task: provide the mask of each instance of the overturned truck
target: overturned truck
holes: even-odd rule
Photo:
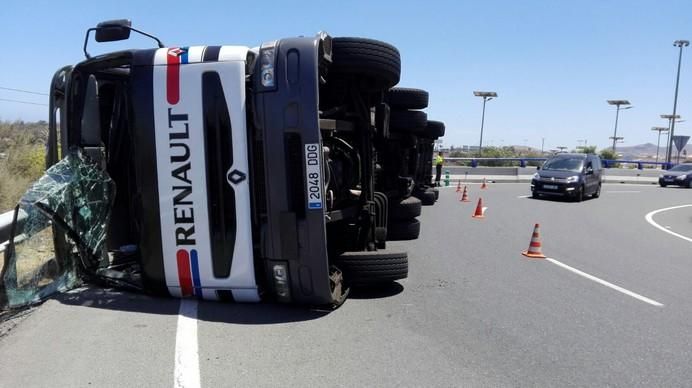
[[[136,29],[125,20],[103,22],[87,31],[84,45],[85,61],[58,70],[51,83],[47,174],[32,186],[12,214],[11,228],[5,228],[2,288],[8,306],[26,304],[85,280],[172,296],[250,302],[263,300],[332,306],[342,303],[351,287],[395,281],[408,277],[408,254],[387,249],[387,241],[417,239],[420,232],[421,205],[433,205],[437,196],[431,180],[433,141],[445,134],[443,123],[427,120],[428,93],[420,89],[396,88],[401,70],[399,50],[384,42],[359,38],[333,38],[323,32],[313,37],[287,38],[264,43],[258,47],[224,46],[165,47],[157,38]],[[91,57],[86,50],[91,31],[98,42],[125,40],[133,31],[154,38],[159,48],[119,51]],[[49,229],[52,256],[33,273],[21,275],[22,261],[38,251],[29,249],[20,256],[21,246]]]

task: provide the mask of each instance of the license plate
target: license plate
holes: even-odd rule
[[[546,189],[554,190],[558,189],[558,186],[556,185],[544,185],[543,188]]]
[[[667,182],[672,182],[675,180],[670,178],[665,178],[664,181]]]
[[[318,144],[314,143],[312,144],[305,144],[306,181],[308,209],[323,209],[322,192],[322,185],[320,159],[321,148]]]

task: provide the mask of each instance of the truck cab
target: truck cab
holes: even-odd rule
[[[58,246],[85,233],[73,230],[54,241],[61,261],[97,262],[89,272],[108,282],[124,249],[133,260],[126,274],[134,274],[143,291],[179,297],[255,302],[263,300],[320,305],[341,304],[352,286],[400,280],[408,275],[407,253],[386,250],[386,240],[418,238],[418,233],[401,236],[387,232],[401,204],[411,196],[416,177],[427,175],[415,170],[419,157],[406,177],[382,167],[403,164],[399,156],[383,151],[390,138],[390,108],[384,97],[400,78],[399,50],[386,43],[364,38],[333,38],[326,34],[269,41],[254,48],[234,45],[166,47],[155,37],[133,28],[127,19],[101,23],[87,32],[84,49],[87,60],[57,71],[51,85],[47,168],[58,164],[70,154],[107,175],[114,187],[106,224],[106,238],[90,258]],[[88,34],[94,30],[97,41],[124,40],[133,31],[155,38],[158,48],[119,51],[91,57],[87,51]],[[407,223],[421,214],[407,205]]]

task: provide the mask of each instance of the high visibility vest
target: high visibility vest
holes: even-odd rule
[[[442,156],[438,155],[435,160],[435,164],[438,165],[442,165],[444,162],[444,160]]]

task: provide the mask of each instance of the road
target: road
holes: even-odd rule
[[[498,387],[537,386],[691,386],[692,374],[692,205],[692,190],[641,185],[605,185],[601,198],[580,203],[527,199],[528,184],[505,183],[480,190],[478,185],[470,186],[471,203],[460,203],[453,189],[444,189],[436,206],[424,208],[422,238],[410,243],[390,243],[390,249],[409,249],[410,278],[385,289],[356,292],[340,309],[330,312],[278,305],[241,305],[191,302],[192,313],[179,317],[180,301],[95,289],[83,289],[59,296],[25,314],[3,324],[0,341],[0,387],[66,386],[124,386],[171,387],[176,382],[205,386],[431,386]],[[519,253],[527,248],[534,224],[539,222],[543,252],[553,260],[527,259]],[[480,194],[487,209],[485,220],[470,218]]]

